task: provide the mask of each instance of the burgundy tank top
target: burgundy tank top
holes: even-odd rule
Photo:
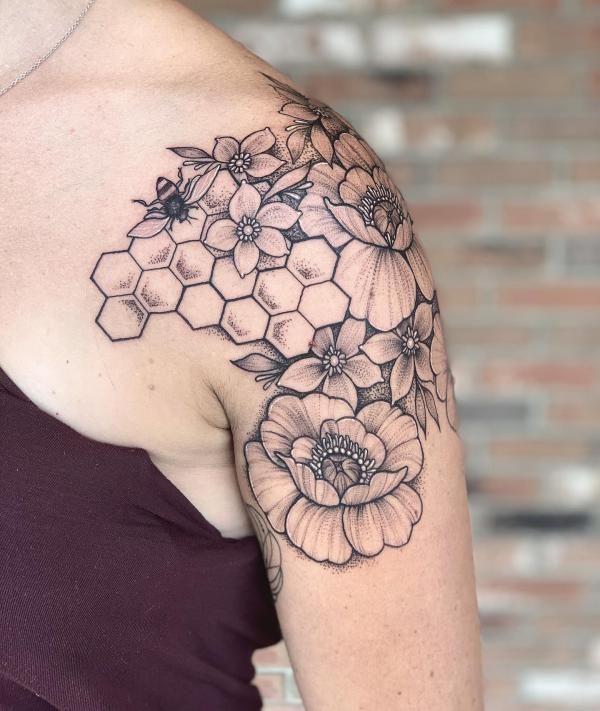
[[[108,445],[89,440],[39,409],[0,370],[0,709],[14,711],[253,711],[261,708],[260,694],[252,682],[254,671],[250,657],[255,649],[277,643],[281,636],[256,537],[224,538],[154,466],[145,451]]]

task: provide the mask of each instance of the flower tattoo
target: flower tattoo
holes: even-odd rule
[[[432,370],[435,375],[435,384],[437,393],[440,400],[446,404],[448,420],[454,430],[457,426],[457,420],[456,405],[454,393],[454,379],[450,370],[441,320],[439,314],[436,314],[433,322],[433,336],[431,348],[431,366]]]
[[[411,389],[415,377],[424,382],[433,381],[433,373],[430,361],[430,350],[426,343],[431,334],[433,325],[432,308],[427,302],[423,302],[417,307],[413,316],[405,320],[395,331],[376,334],[361,348],[373,362],[380,364],[394,361],[390,376],[390,384],[393,403],[407,395]]]
[[[313,340],[312,352],[315,356],[301,359],[292,364],[279,380],[279,386],[306,393],[316,390],[321,383],[324,394],[342,398],[355,408],[357,404],[357,388],[368,388],[383,380],[380,368],[358,350],[365,340],[366,327],[364,322],[349,318],[342,325],[337,337],[334,337],[331,327],[326,327],[317,331]]]
[[[348,126],[343,118],[327,105],[323,103],[309,99],[288,85],[268,77],[277,92],[286,102],[280,110],[281,114],[294,119],[292,124],[285,129],[289,132],[287,144],[293,163],[301,156],[309,142],[316,151],[326,162],[331,163],[334,155],[333,138]]]
[[[426,257],[414,234],[412,221],[404,199],[392,182],[375,154],[359,138],[344,132],[334,145],[342,166],[315,165],[308,175],[315,188],[298,207],[302,213],[301,227],[310,236],[324,235],[335,247],[342,247],[335,282],[351,296],[350,311],[355,318],[366,318],[372,326],[382,331],[391,330],[412,313],[416,303],[417,284],[425,298],[433,298],[432,276]],[[390,295],[390,286],[394,284],[394,294]]]
[[[211,149],[187,146],[170,149],[180,160],[176,178],[158,177],[154,199],[133,201],[146,209],[126,235],[131,241],[121,250],[102,253],[90,277],[104,299],[95,322],[114,343],[139,338],[155,313],[171,313],[197,331],[216,329],[240,351],[231,364],[253,377],[265,389],[265,408],[246,437],[244,471],[251,499],[246,506],[264,556],[266,575],[275,599],[281,595],[286,548],[322,564],[339,567],[407,544],[423,514],[424,446],[432,426],[457,428],[454,383],[448,360],[438,302],[430,269],[405,200],[378,157],[348,123],[326,105],[308,98],[283,82],[264,75],[281,102],[277,110],[290,120],[284,132],[262,127],[239,139],[226,135],[214,139]]]
[[[231,172],[235,178],[245,179],[249,176],[255,178],[263,178],[270,175],[279,169],[285,162],[268,153],[275,143],[275,136],[268,127],[262,130],[252,133],[240,142],[231,137],[223,137],[217,138],[213,152],[213,157]]]
[[[272,202],[262,205],[262,197],[256,188],[244,181],[231,199],[229,205],[229,217],[213,223],[207,233],[205,242],[209,246],[225,252],[233,251],[235,266],[242,277],[255,270],[261,252],[274,257],[280,257],[288,253],[288,247],[281,230],[292,228],[301,213],[283,202]]]
[[[357,553],[364,556],[376,556],[385,545],[402,546],[409,540],[413,527],[421,517],[421,499],[408,484],[421,471],[423,455],[414,420],[384,402],[372,402],[356,414],[346,401],[321,394],[311,394],[302,399],[284,395],[275,399],[270,406],[267,419],[261,424],[261,440],[246,445],[250,484],[260,505],[275,531],[287,534],[291,542],[315,560],[343,564]]]

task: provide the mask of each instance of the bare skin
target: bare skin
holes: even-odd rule
[[[102,253],[128,249],[132,227],[152,215],[131,199],[156,200],[157,177],[166,175],[174,183],[184,160],[166,147],[198,147],[212,152],[216,137],[244,138],[266,129],[278,138],[277,147],[263,151],[290,168],[303,164],[297,145],[284,143],[293,118],[279,111],[289,101],[276,87],[287,80],[192,13],[171,2],[98,0],[82,27],[49,62],[2,99],[1,130],[12,139],[0,147],[0,170],[4,194],[0,206],[6,257],[0,264],[1,366],[40,407],[87,436],[119,445],[145,448],[159,468],[226,537],[272,536],[278,551],[277,609],[307,709],[432,709],[464,711],[482,708],[477,621],[461,454],[443,365],[440,324],[431,279],[391,283],[389,273],[378,274],[378,287],[393,295],[386,304],[360,297],[347,283],[348,311],[331,324],[331,334],[316,328],[304,350],[291,355],[267,392],[247,369],[231,364],[257,350],[216,329],[196,329],[175,313],[152,314],[139,337],[114,341],[94,321],[105,299],[89,278]],[[282,527],[260,485],[265,468],[259,424],[272,418],[277,397],[288,395],[291,408],[305,397],[334,398],[341,390],[324,379],[311,384],[288,369],[295,359],[314,357],[315,338],[334,346],[343,327],[366,331],[355,339],[371,375],[343,390],[338,419],[358,417],[361,407],[375,400],[402,416],[411,449],[398,467],[411,523],[387,532],[388,543],[379,549],[369,528],[352,533],[349,523],[332,548],[314,531],[303,539],[291,525]],[[393,375],[393,365],[404,349],[402,368],[411,366],[419,302],[423,342],[439,357],[417,372],[433,398],[425,415],[401,407],[408,382]],[[309,182],[311,165],[336,163],[341,174],[360,165],[343,163],[355,138],[351,127],[340,127],[330,142],[335,159],[325,141],[304,163]],[[300,216],[308,213],[308,187],[289,202],[307,239],[321,239],[316,226]],[[221,258],[235,256],[213,228],[200,239]],[[387,360],[378,347],[377,336],[393,333],[400,345]],[[332,233],[322,235],[341,260],[352,238],[337,244]],[[365,399],[361,393],[377,382],[384,382],[387,394]],[[257,190],[251,174],[238,179],[236,189]],[[234,264],[240,276],[254,271],[253,263],[239,259]],[[388,449],[398,446],[398,436],[378,434]],[[57,3],[53,17],[59,27],[66,7]],[[381,221],[374,223],[385,242],[390,233]],[[220,219],[240,222],[229,206]],[[272,548],[265,547],[266,566],[273,567]],[[404,254],[413,237],[402,231]],[[399,202],[396,207],[408,221],[408,209]],[[349,219],[337,210],[338,228]],[[282,228],[290,252],[288,224]]]

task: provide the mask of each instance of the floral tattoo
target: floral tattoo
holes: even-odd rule
[[[153,201],[136,200],[147,212],[129,232],[129,248],[102,254],[90,276],[105,298],[96,322],[113,342],[139,338],[152,314],[174,312],[193,329],[217,329],[241,349],[233,365],[253,375],[269,394],[265,415],[245,444],[245,470],[254,501],[248,510],[261,544],[273,595],[278,596],[282,586],[280,539],[316,562],[338,566],[377,555],[386,547],[406,546],[423,512],[419,481],[424,465],[423,443],[432,427],[456,426],[454,390],[431,272],[405,201],[379,159],[354,130],[328,106],[309,99],[276,79],[265,77],[283,102],[279,113],[291,120],[283,136],[266,127],[240,139],[225,135],[216,139],[212,151],[194,147],[170,148],[182,161],[175,181],[159,176]]]

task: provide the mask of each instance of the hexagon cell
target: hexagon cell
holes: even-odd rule
[[[287,267],[303,285],[307,285],[321,283],[332,279],[337,260],[337,255],[328,244],[325,239],[317,238],[294,243],[287,261]]]
[[[320,283],[305,288],[298,308],[299,312],[316,328],[341,322],[345,317],[349,303],[349,298],[341,289],[331,282]]]
[[[298,312],[292,312],[271,316],[267,332],[266,339],[286,357],[290,358],[296,356],[306,353],[310,350],[311,344],[315,331],[314,327]]]
[[[98,261],[91,277],[98,288],[107,296],[115,296],[133,294],[142,270],[127,251],[118,252],[108,252],[103,254]]]
[[[220,321],[224,306],[224,300],[210,284],[203,284],[187,287],[185,290],[177,311],[192,328],[197,329],[217,325]]]
[[[261,252],[257,266],[257,270],[260,271],[282,267],[286,266],[287,259],[288,255],[286,254],[280,257],[276,257],[262,253]]]
[[[98,324],[112,341],[137,338],[141,335],[149,315],[133,294],[126,296],[116,296],[107,298],[96,320]]]
[[[242,278],[239,274],[231,257],[227,257],[216,259],[213,271],[211,282],[220,293],[224,296],[226,300],[231,300],[248,296],[252,293],[256,280],[256,272],[251,273]]]
[[[176,246],[167,231],[163,230],[156,236],[149,238],[134,238],[130,246],[129,251],[137,263],[145,270],[161,268],[169,265],[173,256]]]
[[[250,298],[245,298],[239,300],[228,302],[225,308],[221,322],[221,325],[235,343],[241,344],[260,339],[264,337],[269,319],[268,315],[254,299]]]
[[[178,303],[183,289],[182,285],[172,272],[167,268],[162,269],[147,271],[143,273],[140,279],[135,292],[142,305],[150,312],[159,313],[174,311]]]
[[[215,259],[202,243],[196,241],[178,244],[171,266],[171,269],[184,285],[188,285],[204,283],[210,280],[212,270]]]
[[[303,286],[285,267],[261,272],[257,279],[253,294],[258,303],[271,315],[295,310],[299,304]]]
[[[239,186],[227,170],[222,169],[217,175],[211,186],[204,196],[199,201],[202,208],[208,215],[215,215],[223,213],[227,211],[232,196],[237,190]]]

